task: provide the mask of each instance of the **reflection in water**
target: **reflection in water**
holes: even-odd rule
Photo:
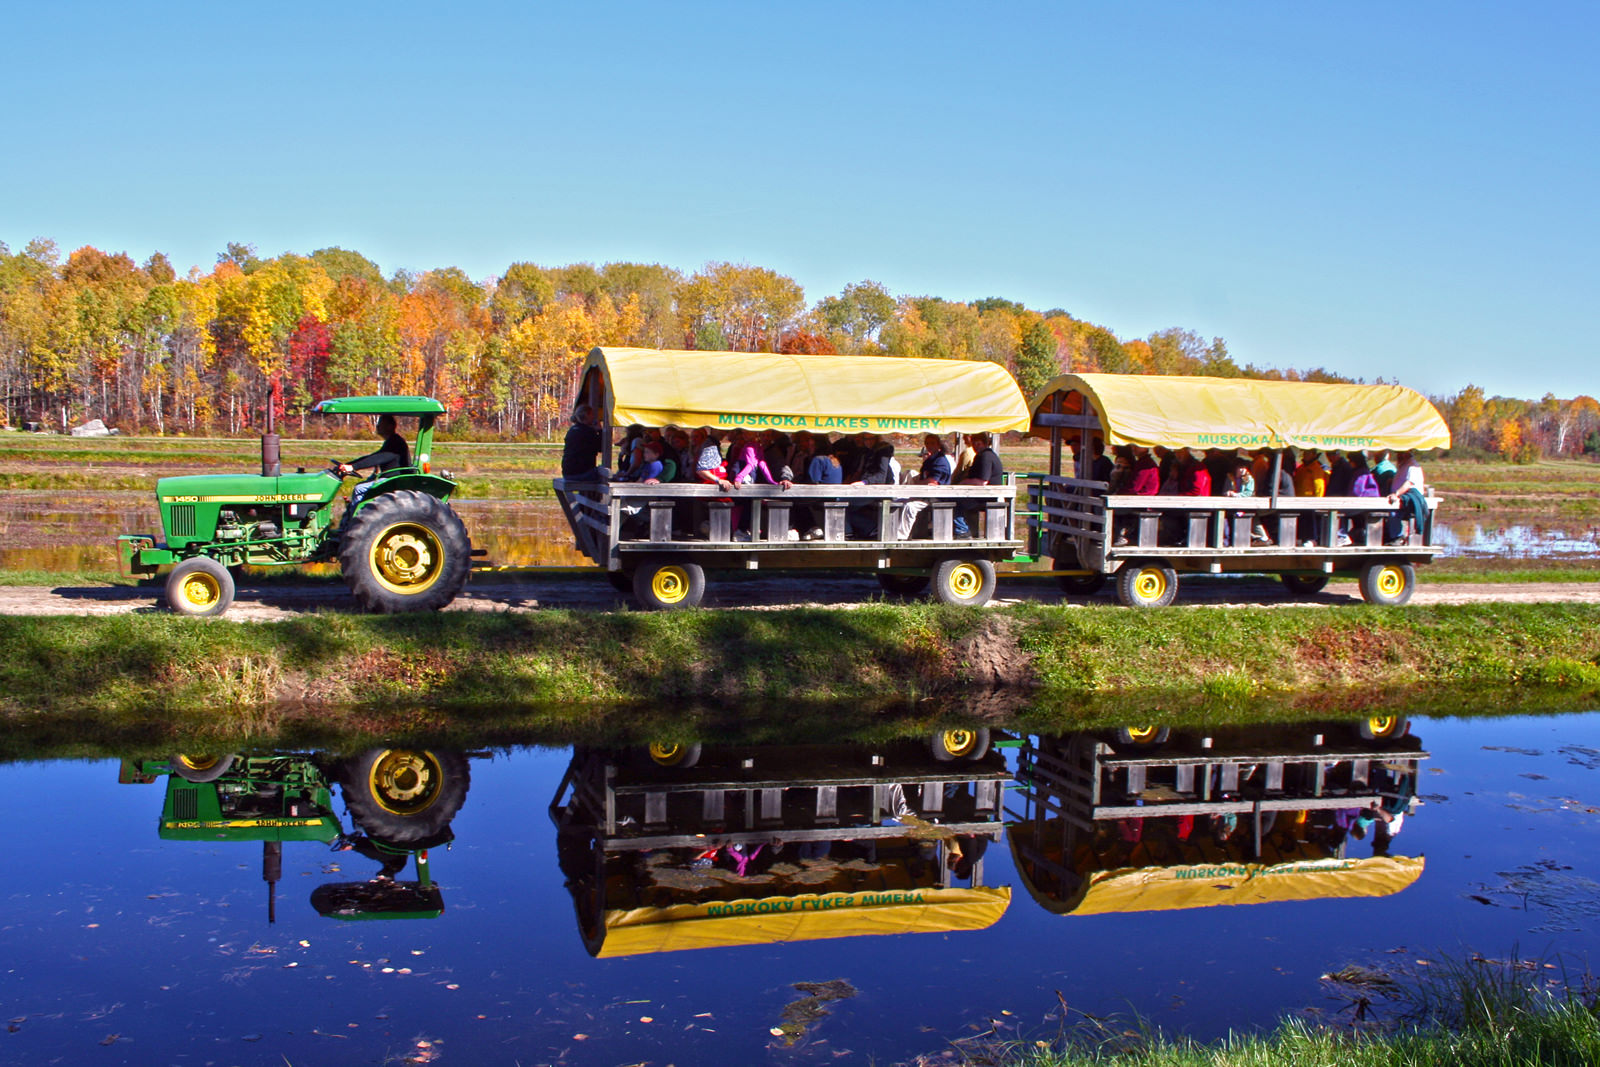
[[[1594,909],[1600,831],[1592,806],[1600,755],[1574,741],[1600,731],[1597,717],[1436,722],[1419,729],[1432,755],[1397,721],[1191,732],[1142,728],[1029,739],[946,733],[937,751],[921,740],[858,746],[660,745],[649,751],[502,749],[468,769],[459,756],[397,747],[359,755],[294,751],[129,762],[123,776],[160,784],[119,786],[114,764],[65,762],[0,765],[0,785],[11,797],[48,798],[48,817],[15,819],[13,850],[28,876],[6,890],[0,996],[8,1006],[7,1063],[81,1062],[91,1056],[251,1063],[383,1062],[427,1047],[458,1063],[749,1063],[903,1062],[978,1032],[1023,1045],[1058,1033],[1060,1004],[1098,1015],[1135,1012],[1169,1032],[1211,1039],[1328,1002],[1319,976],[1351,966],[1387,973],[1436,949],[1503,956],[1520,944],[1582,968],[1600,940]],[[344,918],[436,914],[429,922],[330,922],[305,903]],[[1411,811],[1420,769],[1424,807]],[[1292,901],[1246,908],[1205,904]]]
[[[881,746],[659,746],[633,753],[580,748],[576,750],[549,809],[558,831],[557,856],[575,905],[582,940],[591,955],[606,957],[702,948],[873,935],[984,929],[998,921],[1009,903],[1010,890],[983,885],[984,852],[1002,834],[1001,797],[1009,773],[1000,754],[975,745],[956,760],[919,742],[903,741]]]
[[[336,852],[353,852],[380,865],[368,881],[318,885],[310,902],[319,914],[341,919],[438,917],[444,909],[441,891],[432,883],[428,850],[454,841],[450,823],[463,804],[471,781],[466,757],[459,752],[403,749],[374,749],[353,757],[289,753],[217,755],[178,754],[168,759],[124,760],[120,782],[148,784],[165,774],[166,790],[158,831],[161,840],[262,843],[262,879],[268,884],[268,923],[276,921],[276,889],[282,875],[282,850],[284,842],[321,842]],[[355,831],[346,833],[332,807],[333,784],[338,783]],[[414,859],[417,877],[409,882],[398,877]]]
[[[1418,763],[1428,757],[1403,720],[1384,718],[1348,725],[1179,732],[1148,729],[1041,737],[1020,753],[1018,771],[1023,809],[1009,836],[1018,870],[1035,899],[1049,911],[1078,914],[1165,910],[1332,897],[1384,896],[1401,891],[1422,875],[1423,859],[1391,855],[1391,847],[1417,803]],[[1370,841],[1372,856],[1358,859],[1352,845]]]

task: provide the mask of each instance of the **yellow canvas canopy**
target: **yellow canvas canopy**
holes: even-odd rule
[[[974,887],[970,888],[931,888],[890,891],[816,894],[606,911],[603,941],[595,955],[609,957],[683,950],[859,936],[975,930],[990,927],[1003,915],[1010,901],[1009,888]]]
[[[1028,405],[1006,369],[990,362],[869,356],[793,355],[596,347],[590,354],[584,372],[582,398],[603,407],[610,425],[738,427],[819,432],[932,433],[1027,430],[1029,423]]]
[[[1100,374],[1066,375],[1056,378],[1043,387],[1030,406],[1035,415],[1049,410],[1052,394],[1073,391],[1086,398],[1098,416],[1106,446],[1126,444],[1180,448],[1254,449],[1287,447],[1343,450],[1384,448],[1421,450],[1450,447],[1451,434],[1442,416],[1423,395],[1399,385],[1351,385],[1203,377]]]
[[[1091,872],[1070,898],[1060,899],[1036,890],[1026,875],[1027,864],[1017,864],[1034,899],[1050,912],[1079,915],[1174,910],[1217,906],[1328,898],[1385,896],[1400,892],[1419,878],[1425,866],[1423,857],[1373,857],[1357,859],[1326,858],[1268,865],[1243,863],[1117,869]]]

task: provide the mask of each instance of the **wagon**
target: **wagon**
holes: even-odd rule
[[[863,485],[740,485],[731,493],[714,485],[674,482],[652,485],[561,478],[553,483],[578,548],[649,609],[691,608],[703,598],[707,571],[822,568],[868,570],[892,593],[913,594],[927,590],[946,603],[980,605],[994,593],[995,563],[1020,554],[1029,531],[1018,521],[1014,484],[971,486]],[[816,434],[947,434],[1027,430],[1028,405],[1005,368],[988,362],[872,357],[596,348],[588,358],[574,405],[591,404],[600,414],[605,466],[611,466],[611,430],[618,426],[807,431]],[[911,500],[927,504],[928,527],[905,539],[897,537],[897,521]],[[850,508],[869,508],[876,537],[851,539],[846,520]],[[794,510],[803,506],[814,516],[821,538],[801,541],[794,534]],[[751,540],[737,540],[731,516],[735,503],[750,509]],[[957,537],[957,510],[975,518],[971,538]],[[695,521],[684,523],[685,509],[694,509]]]
[[[1051,556],[1067,587],[1089,592],[1114,577],[1120,602],[1137,607],[1163,606],[1174,600],[1180,574],[1266,573],[1279,575],[1292,594],[1310,595],[1336,576],[1356,578],[1368,603],[1405,604],[1414,590],[1416,565],[1429,563],[1439,551],[1432,538],[1437,497],[1426,494],[1424,514],[1399,537],[1385,537],[1384,527],[1399,509],[1381,497],[1180,496],[1108,494],[1108,483],[1092,478],[1091,443],[1191,449],[1425,450],[1450,447],[1450,432],[1441,415],[1425,397],[1399,385],[1351,385],[1197,377],[1068,374],[1049,381],[1031,402],[1034,434],[1050,441],[1050,470],[1036,482],[1038,544]],[[1252,543],[1252,530],[1266,522],[1272,531],[1267,544]],[[1270,483],[1275,489],[1284,452],[1276,453]],[[1341,544],[1340,528],[1349,529],[1351,544]]]

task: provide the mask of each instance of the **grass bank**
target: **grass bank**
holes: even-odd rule
[[[160,616],[0,617],[0,717],[11,724],[90,719],[114,726],[154,715],[168,722],[251,721],[266,709],[339,708],[376,726],[396,715],[438,722],[535,708],[541,724],[585,726],[600,706],[632,707],[631,720],[656,729],[688,709],[703,722],[783,720],[794,703],[953,712],[1045,730],[1155,719],[1174,726],[1363,714],[1376,707],[1460,715],[1499,710],[1562,710],[1600,706],[1600,606],[1562,604],[1449,606],[1395,609],[1346,606],[1195,608],[1139,613],[1112,606],[1074,608],[1029,604],[978,612],[924,605],[874,604],[851,609],[797,609],[780,612],[597,613],[554,610],[520,614],[457,613],[393,617],[326,614],[245,626]]]
[[[1015,1041],[990,1047],[965,1061],[1005,1067],[1301,1067],[1586,1067],[1600,1062],[1600,1016],[1591,974],[1551,979],[1545,967],[1530,961],[1494,961],[1475,957],[1467,961],[1439,960],[1436,975],[1420,980],[1363,971],[1363,978],[1379,980],[1377,985],[1346,991],[1353,1010],[1342,1017],[1343,1026],[1286,1020],[1273,1033],[1236,1035],[1214,1044],[1165,1037],[1148,1029],[1110,1025],[1107,1020],[1089,1020],[1056,1040]],[[1384,1016],[1365,1014],[1377,1001]]]

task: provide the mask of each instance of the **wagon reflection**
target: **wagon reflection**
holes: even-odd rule
[[[586,950],[599,957],[868,935],[978,930],[996,923],[1009,905],[1010,889],[984,885],[984,851],[1003,834],[1002,795],[1010,773],[998,752],[989,751],[987,730],[943,732],[930,743],[901,741],[875,746],[657,746],[637,751],[577,749],[550,805],[560,863]]]
[[[1429,757],[1403,720],[1382,717],[1358,723],[1180,732],[1147,728],[1035,738],[1019,753],[1016,821],[1009,832],[1012,852],[1020,876],[1032,897],[1048,911],[1077,915],[1178,909],[1335,897],[1384,896],[1402,891],[1422,874],[1424,859],[1395,854],[1393,843],[1416,804],[1418,764]]]

